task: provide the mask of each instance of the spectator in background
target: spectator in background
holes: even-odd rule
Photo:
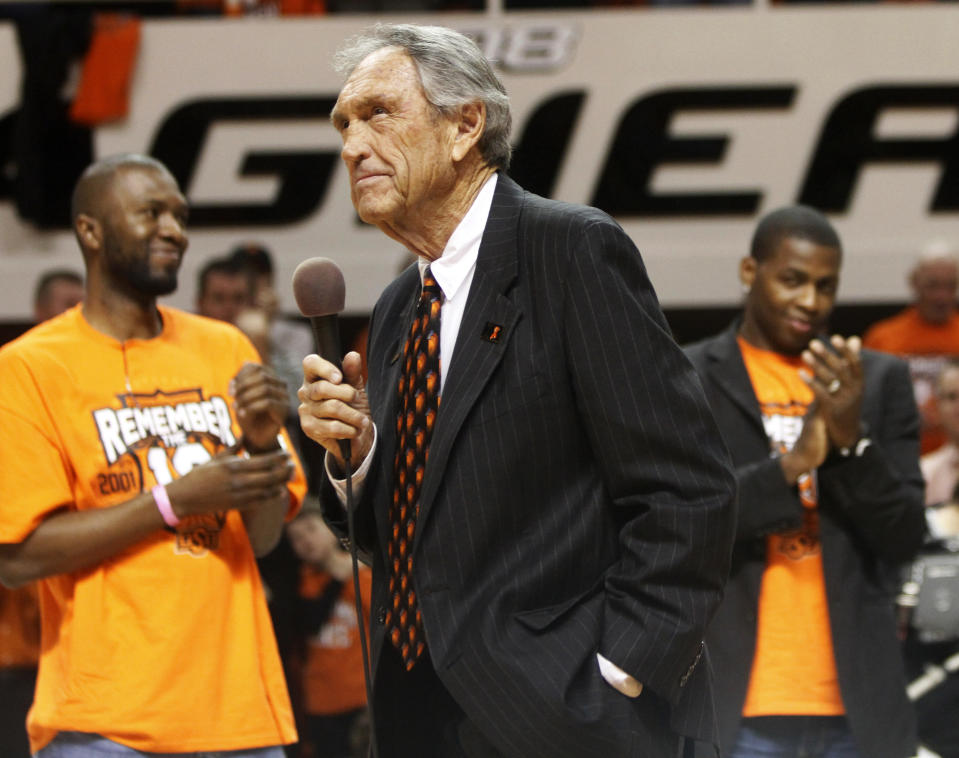
[[[956,638],[949,639],[937,626],[931,640],[922,623],[914,623],[907,628],[904,649],[907,670],[913,683],[910,688],[915,699],[920,741],[941,758],[959,758],[959,722],[955,717],[959,709],[959,672],[948,661],[957,657],[959,645]],[[933,554],[954,551],[959,533],[959,360],[954,358],[947,361],[937,377],[934,388],[938,416],[946,437],[946,442],[934,451],[922,456],[920,463],[926,485],[925,499],[927,520],[931,539],[926,550]],[[946,596],[939,595],[946,587],[941,583],[934,588],[937,609],[947,615],[959,589]],[[911,570],[907,572],[907,580],[921,583],[924,577]],[[914,611],[909,617],[916,622]]]
[[[54,269],[42,275],[38,280],[34,294],[34,323],[40,323],[60,314],[82,301],[84,292],[83,277],[76,272],[68,269]]]
[[[273,292],[263,292],[267,287],[272,288],[272,280],[266,281],[261,269],[262,260],[254,267],[246,257],[234,254],[209,259],[201,269],[198,278],[196,307],[198,314],[239,326],[253,343],[264,362],[270,362],[274,354],[269,345],[269,323],[275,310],[275,297]],[[297,584],[299,563],[285,532],[274,550],[256,560],[267,594],[270,616],[295,710],[300,672],[296,654]],[[306,474],[310,479],[312,446],[303,445],[303,433],[295,419],[295,408],[289,408],[284,424],[301,458]],[[255,290],[259,290],[263,308],[254,306]],[[273,365],[274,369],[286,385],[289,395],[289,380]],[[298,746],[287,747],[287,755],[297,755]]]
[[[308,501],[301,512],[286,528],[294,551],[303,563],[299,585],[300,597],[298,619],[305,648],[302,682],[303,710],[305,714],[306,735],[311,745],[312,758],[348,758],[352,754],[351,741],[357,728],[362,728],[366,707],[365,682],[350,557],[323,520],[317,503]],[[364,617],[369,617],[371,580],[369,567],[361,565],[359,569],[360,587]]]
[[[295,419],[299,401],[296,394],[302,375],[302,359],[314,351],[312,332],[307,325],[284,318],[279,312],[279,297],[274,285],[274,271],[272,257],[268,249],[260,243],[245,243],[236,247],[225,256],[212,259],[205,264],[198,276],[196,309],[200,314],[236,325],[244,332],[258,350],[263,361],[269,364],[286,383],[290,402],[290,418]],[[298,423],[293,423],[290,430],[298,428]]]
[[[236,325],[239,316],[251,303],[251,297],[249,279],[242,267],[230,258],[213,258],[202,267],[198,276],[196,303],[197,314]]]
[[[279,311],[280,300],[275,286],[273,257],[269,249],[260,242],[251,241],[236,245],[227,257],[247,274],[250,291],[250,304],[239,313],[235,323],[253,342],[262,357],[286,383],[290,405],[290,413],[286,427],[296,446],[310,482],[310,491],[317,484],[324,450],[306,438],[298,421],[299,400],[297,392],[302,381],[302,360],[315,351],[312,330],[306,323],[285,317]]]
[[[936,450],[922,456],[920,463],[926,484],[925,499],[927,507],[936,507],[945,504],[953,504],[953,509],[959,509],[955,504],[959,499],[956,492],[956,487],[959,482],[959,359],[951,358],[943,365],[935,384],[935,394],[939,419],[946,437],[946,442]],[[944,536],[944,534],[959,534],[959,521],[952,517],[948,520],[951,525],[944,533],[936,534],[939,530],[933,528],[934,536]]]
[[[228,257],[249,276],[252,303],[239,314],[236,323],[247,334],[257,347],[264,361],[268,362],[287,383],[290,400],[291,416],[295,417],[299,402],[296,394],[302,380],[302,359],[314,351],[312,332],[306,324],[285,318],[279,312],[279,298],[274,281],[274,267],[271,251],[259,242],[249,242],[236,246]]]
[[[921,415],[921,452],[927,453],[935,449],[946,440],[936,415],[934,385],[942,366],[949,357],[959,356],[959,314],[956,310],[957,283],[959,279],[959,264],[954,247],[943,240],[936,240],[929,244],[910,274],[909,282],[914,295],[914,303],[899,313],[872,325],[864,335],[862,346],[901,356],[909,363],[914,392]]]
[[[314,351],[312,331],[306,324],[283,318],[279,313],[279,298],[274,285],[274,271],[272,257],[268,249],[260,243],[247,243],[236,246],[229,254],[209,260],[201,270],[198,277],[196,309],[200,314],[236,325],[244,332],[256,348],[262,360],[269,365],[285,383],[289,401],[289,410],[286,427],[298,450],[309,476],[315,465],[309,458],[314,445],[306,445],[297,415],[299,400],[296,394],[302,377],[302,359]]]
[[[922,544],[925,528],[918,450],[918,419],[905,364],[895,358],[859,348],[859,338],[824,337],[836,296],[842,255],[839,237],[824,216],[811,208],[795,206],[777,210],[761,219],[738,273],[746,293],[743,317],[724,332],[688,348],[736,467],[738,487],[737,535],[730,578],[722,604],[705,637],[714,665],[722,753],[731,758],[800,754],[813,758],[907,758],[916,748],[915,719],[907,697],[893,606],[895,565],[911,558]]]

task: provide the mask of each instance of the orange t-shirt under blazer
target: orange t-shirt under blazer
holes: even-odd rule
[[[766,565],[759,598],[756,647],[743,715],[747,717],[777,715],[839,715],[845,712],[839,690],[824,581],[817,505],[816,476],[814,471],[801,477],[798,486],[804,513],[801,527],[795,532],[767,536]],[[780,454],[792,448],[801,433],[804,416],[814,395],[800,376],[802,359],[756,348],[740,338],[739,346],[758,401],[772,454]]]

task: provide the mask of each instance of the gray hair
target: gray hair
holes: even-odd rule
[[[959,263],[959,258],[956,247],[953,243],[943,238],[934,238],[927,243],[923,248],[917,261],[916,269],[924,264],[943,261],[955,264]]]
[[[494,168],[508,169],[511,156],[510,136],[512,119],[508,95],[490,63],[472,39],[446,27],[405,24],[376,24],[350,39],[334,56],[333,69],[345,78],[371,53],[386,47],[398,47],[408,54],[416,67],[426,100],[442,116],[451,117],[460,106],[472,102],[482,102],[486,109],[486,126],[478,145],[481,155]]]

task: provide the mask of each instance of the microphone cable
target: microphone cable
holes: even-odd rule
[[[367,700],[367,711],[369,719],[371,758],[378,758],[372,689],[370,657],[366,632],[366,620],[364,616],[362,604],[362,594],[359,577],[359,565],[356,540],[352,480],[351,447],[348,440],[340,440],[340,448],[343,455],[346,475],[346,493],[347,527],[351,559],[356,611],[358,623],[364,678]]]

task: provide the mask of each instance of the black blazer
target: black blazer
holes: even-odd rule
[[[898,588],[896,564],[911,559],[922,543],[925,530],[922,477],[919,468],[918,417],[906,363],[891,356],[864,349],[862,356],[865,386],[861,420],[873,443],[860,458],[843,458],[834,452],[818,470],[818,493],[824,574],[840,688],[849,723],[862,755],[871,758],[906,758],[916,751],[914,714],[905,693],[905,681],[894,617],[894,596]],[[723,752],[731,749],[741,719],[755,647],[758,598],[765,562],[765,535],[799,526],[802,509],[795,487],[787,486],[777,459],[771,458],[757,400],[737,343],[736,324],[722,334],[688,347],[686,351],[702,377],[705,391],[734,461],[739,489],[737,534],[731,576],[722,605],[706,636],[715,663],[717,703]]]
[[[500,174],[452,360],[448,368],[424,482],[413,550],[414,574],[431,659],[440,679],[469,717],[505,755],[527,758],[575,758],[656,755],[670,728],[707,740],[715,736],[707,665],[701,665],[703,632],[720,598],[732,544],[734,484],[728,458],[694,370],[672,340],[637,250],[619,226],[603,212],[537,198]],[[385,638],[387,510],[391,489],[398,359],[421,283],[413,265],[383,292],[370,323],[368,390],[379,441],[357,514],[358,540],[373,565],[372,640],[374,667]],[[646,685],[638,699],[622,696],[601,678],[595,658],[597,651]],[[342,510],[326,483],[322,497],[330,523],[343,534]]]

